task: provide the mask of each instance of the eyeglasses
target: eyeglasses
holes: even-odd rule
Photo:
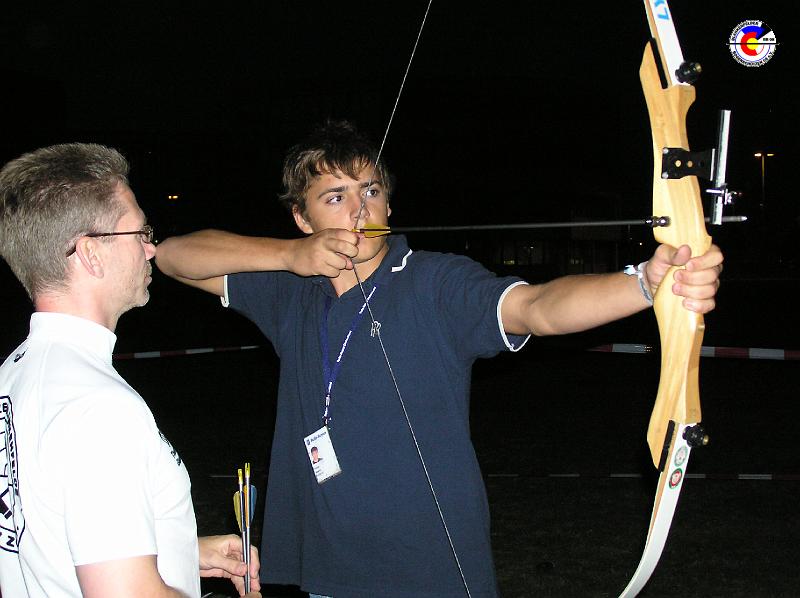
[[[154,228],[150,225],[144,225],[141,230],[120,232],[102,233],[90,233],[81,236],[96,238],[110,236],[130,235],[135,234],[141,235],[143,243],[154,244]],[[77,247],[73,246],[71,250],[66,253],[66,257],[69,257],[75,253]]]

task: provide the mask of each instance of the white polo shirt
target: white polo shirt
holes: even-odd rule
[[[65,314],[37,312],[32,315],[29,338],[14,351],[0,368],[0,435],[0,587],[4,596],[25,597],[81,596],[74,566],[145,555],[157,555],[158,571],[167,584],[192,596],[200,596],[199,563],[196,522],[191,500],[189,476],[181,458],[158,429],[146,402],[122,379],[112,366],[112,352],[117,336],[100,324]]]

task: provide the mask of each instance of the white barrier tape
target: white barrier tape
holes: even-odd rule
[[[792,350],[760,348],[724,347],[702,346],[700,356],[716,358],[729,358],[771,360],[800,360],[800,350]],[[114,354],[113,358],[117,360],[146,359],[203,354],[219,352],[227,352],[260,349],[262,345],[247,345],[245,346],[211,347],[176,350],[150,351]],[[645,354],[656,353],[657,349],[653,346],[644,344],[615,343],[600,345],[587,350],[591,352],[607,352],[637,354]]]
[[[179,350],[151,351],[143,352],[123,353],[113,354],[114,360],[144,359],[168,357],[192,355],[220,352],[227,352],[247,350],[260,349],[261,345],[249,345],[245,346],[217,347],[198,348]]]
[[[488,473],[486,478],[499,479],[507,478],[568,479],[584,478],[593,479],[640,479],[645,476],[641,473],[609,473],[593,474],[571,473],[562,473],[523,474],[515,473]],[[690,479],[713,480],[765,481],[800,481],[800,474],[745,473],[688,473],[684,476]]]
[[[792,350],[760,348],[724,347],[702,346],[700,355],[704,357],[773,360],[800,360],[800,350]],[[656,348],[650,345],[618,343],[614,344],[600,345],[588,350],[595,352],[637,353],[639,354],[656,353]]]

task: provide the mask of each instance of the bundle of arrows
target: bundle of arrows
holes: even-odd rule
[[[238,489],[233,496],[234,509],[242,540],[242,549],[243,559],[247,568],[244,580],[246,593],[250,592],[250,587],[251,583],[250,578],[250,530],[254,512],[257,496],[256,487],[250,483],[250,464],[248,461],[244,468],[244,477],[242,469],[238,469]]]

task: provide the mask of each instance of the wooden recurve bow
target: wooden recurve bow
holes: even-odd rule
[[[686,129],[686,115],[695,98],[695,89],[691,84],[701,72],[698,64],[684,61],[667,0],[644,0],[652,38],[645,50],[640,70],[640,77],[650,119],[654,165],[653,190],[653,214],[668,224],[654,228],[655,239],[676,248],[688,244],[694,257],[706,253],[712,244],[707,232],[697,175],[714,180],[715,212],[711,222],[721,223],[721,205],[730,202],[731,194],[724,183],[729,111],[725,112],[720,123],[720,139],[717,149],[707,152],[690,152]],[[684,309],[681,298],[671,291],[675,266],[668,271],[654,296],[654,305],[661,341],[661,365],[659,386],[647,433],[647,440],[654,465],[660,472],[646,544],[638,568],[620,597],[636,596],[646,584],[657,564],[664,547],[684,478],[691,449],[707,443],[707,438],[700,425],[699,362],[705,325],[703,315]]]

